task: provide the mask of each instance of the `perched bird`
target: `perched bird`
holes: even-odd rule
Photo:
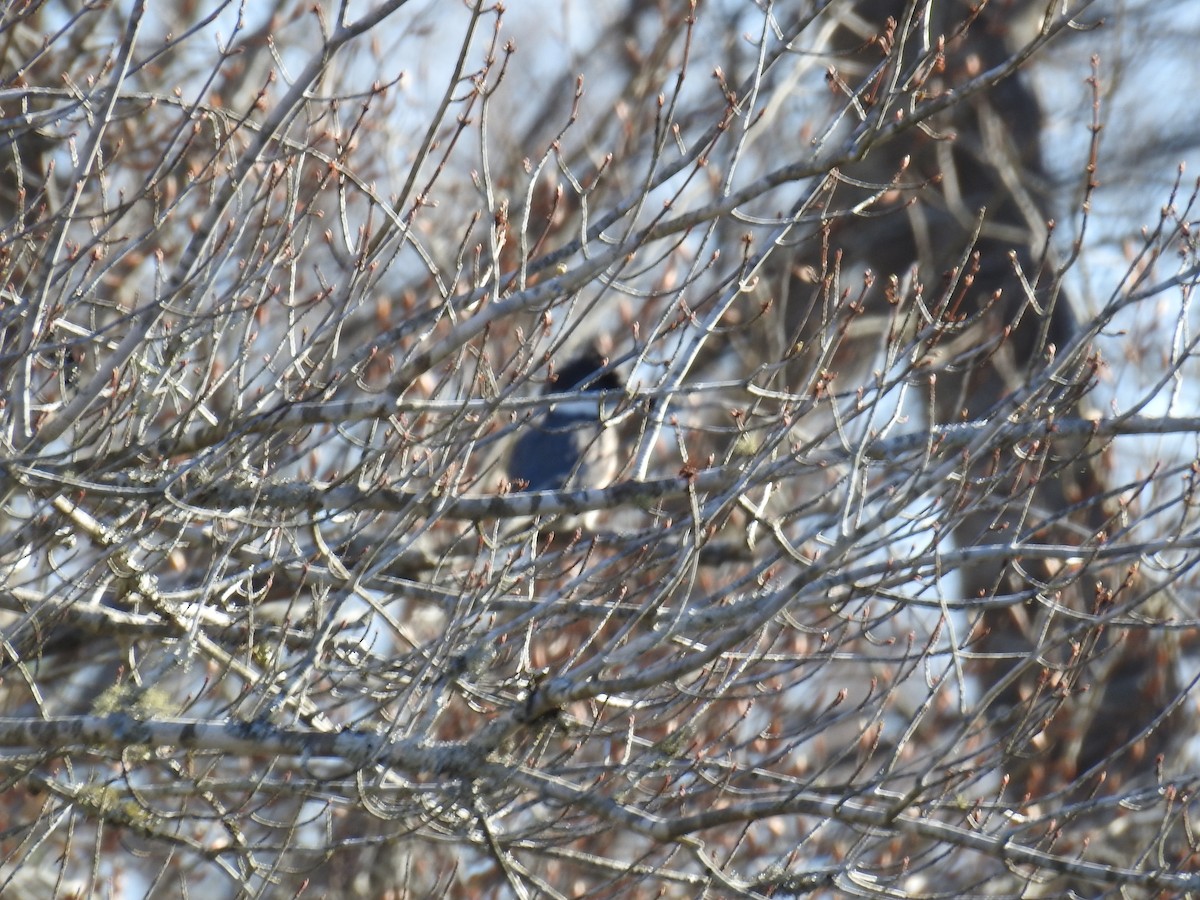
[[[544,394],[575,393],[574,398],[552,404],[548,410],[527,424],[513,446],[508,465],[508,474],[514,490],[530,491],[573,490],[605,487],[618,472],[617,439],[614,428],[602,428],[602,407],[597,392],[621,389],[620,381],[614,371],[604,371],[604,359],[594,351],[589,351],[573,359],[557,371],[557,377],[544,388]]]

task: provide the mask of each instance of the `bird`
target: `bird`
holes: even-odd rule
[[[573,358],[558,370],[555,377],[544,386],[543,394],[575,393],[572,399],[556,402],[526,425],[511,449],[507,470],[513,489],[528,491],[575,490],[606,487],[618,472],[617,436],[614,428],[604,427],[602,402],[597,393],[622,389],[621,381],[615,371],[606,368],[605,360],[594,350],[588,350]],[[589,517],[584,517],[583,524],[590,528]],[[567,523],[560,523],[559,527],[567,531]]]

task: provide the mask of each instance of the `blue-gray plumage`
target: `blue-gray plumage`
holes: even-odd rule
[[[620,389],[620,382],[614,371],[602,372],[604,361],[597,353],[590,352],[573,360],[559,370],[554,381],[547,384],[544,393],[576,393],[576,399],[559,402],[527,424],[513,446],[508,467],[508,474],[514,490],[535,491],[605,487],[616,473],[615,433],[612,429],[601,429],[600,403],[594,392]]]

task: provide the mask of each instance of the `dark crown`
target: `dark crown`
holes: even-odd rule
[[[564,393],[581,387],[586,391],[620,390],[622,383],[614,370],[603,371],[607,362],[593,349],[573,358],[556,372],[554,379],[546,383],[545,393]]]

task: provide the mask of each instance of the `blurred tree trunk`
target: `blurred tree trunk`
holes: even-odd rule
[[[30,269],[30,255],[36,252],[39,237],[44,237],[49,180],[46,168],[46,154],[53,144],[49,133],[37,120],[47,103],[37,106],[29,94],[22,94],[19,102],[5,103],[2,114],[7,123],[0,135],[0,286],[19,295],[23,289],[23,279]],[[50,87],[50,56],[37,54],[42,34],[42,8],[36,5],[28,13],[7,24],[0,47],[0,88]],[[13,299],[6,294],[4,301],[6,307]]]
[[[863,159],[843,168],[827,207],[861,212],[831,218],[824,248],[809,248],[796,256],[784,309],[789,333],[802,342],[829,326],[820,302],[835,274],[846,285],[855,266],[873,270],[874,281],[863,304],[865,315],[886,318],[888,296],[913,273],[926,302],[944,301],[947,320],[971,323],[943,343],[943,360],[930,384],[931,408],[940,424],[972,419],[1001,419],[1021,405],[1037,418],[1082,415],[1085,409],[1046,407],[1042,390],[1027,377],[1071,342],[1078,328],[1049,247],[1048,225],[1053,219],[1042,156],[1042,114],[1024,71],[1010,74],[994,87],[948,106],[931,125],[901,129],[889,140],[873,144]],[[1106,790],[1149,768],[1141,762],[1165,751],[1171,730],[1160,718],[1179,689],[1168,650],[1136,628],[1117,628],[1108,620],[1143,603],[1146,586],[1124,571],[1110,571],[1102,584],[1081,577],[1077,567],[1056,568],[1036,560],[1012,560],[1003,565],[977,564],[961,571],[965,598],[1023,597],[1020,603],[990,607],[973,619],[975,670],[991,699],[988,714],[1006,736],[1008,772],[1015,797],[1055,790],[1100,761],[1106,761]],[[897,0],[868,0],[840,13],[829,83],[839,98],[865,84],[859,98],[864,131],[904,121],[897,98],[931,98],[967,89],[972,80],[1003,65],[1031,34],[1013,35],[1014,28],[1033,27],[1044,2],[987,3],[972,16],[969,3],[906,4]],[[1006,538],[1079,546],[1084,559],[1116,525],[1106,504],[1103,446],[1045,439],[1006,455],[974,460],[972,485],[962,485],[954,502],[969,512],[955,518],[954,540],[960,548]],[[1093,378],[1094,361],[1085,347],[1066,369],[1079,397]],[[839,357],[837,389],[850,391],[867,376]]]

